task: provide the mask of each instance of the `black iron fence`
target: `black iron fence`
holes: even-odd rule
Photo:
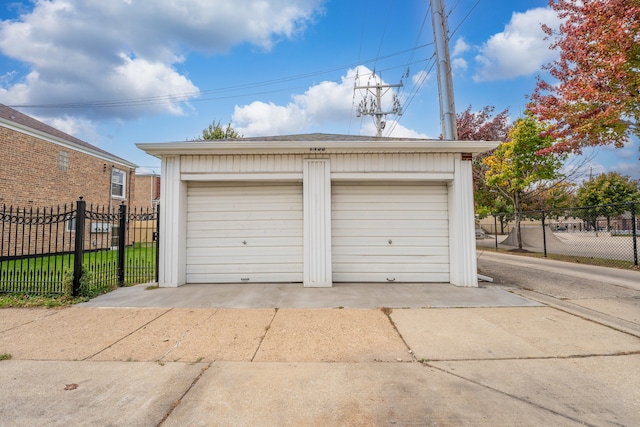
[[[550,254],[564,255],[581,258],[597,258],[610,265],[627,267],[638,266],[638,236],[640,228],[640,219],[638,210],[640,201],[634,202],[593,206],[551,209],[543,211],[529,211],[521,212],[521,226],[520,239],[523,249],[540,252],[546,256]],[[482,246],[494,246],[497,251],[499,247],[510,249],[518,247],[517,231],[514,227],[515,213],[492,213],[493,224],[483,224],[482,229],[486,232],[485,239],[479,239],[478,244]]]
[[[159,209],[137,209],[127,212],[127,206],[123,204],[114,209],[86,204],[81,198],[77,202],[50,209],[24,209],[3,206],[0,211],[0,292],[12,292],[36,294],[67,294],[92,296],[123,285],[157,281],[158,261],[157,249]]]

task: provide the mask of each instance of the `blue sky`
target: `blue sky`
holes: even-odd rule
[[[138,150],[134,143],[176,141],[196,138],[213,120],[229,123],[245,137],[313,132],[374,135],[375,128],[371,117],[357,117],[355,113],[363,93],[352,88],[379,79],[388,84],[404,83],[397,95],[405,113],[401,116],[388,115],[384,136],[437,138],[440,133],[438,95],[429,0],[163,0],[154,2],[130,0],[54,0],[6,1],[0,7],[0,102],[17,109],[139,165],[143,171],[159,170],[159,160]],[[522,114],[541,67],[556,57],[543,39],[540,23],[557,26],[558,19],[547,7],[547,0],[445,0],[448,18],[456,111],[493,105],[498,113],[508,107],[513,121]],[[640,179],[637,141],[630,141],[624,149],[605,147],[589,152],[583,169],[595,174],[612,170]],[[384,100],[391,103],[391,91]]]

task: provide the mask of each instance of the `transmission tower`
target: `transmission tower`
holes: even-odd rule
[[[403,86],[402,82],[398,84],[384,84],[376,78],[375,71],[373,77],[375,81],[374,85],[368,84],[365,86],[359,86],[356,81],[354,87],[354,91],[363,89],[366,90],[366,94],[360,102],[356,114],[358,118],[364,115],[373,116],[375,119],[377,132],[376,136],[381,137],[386,124],[385,117],[389,114],[402,115],[402,109],[399,98],[393,93],[392,107],[390,111],[383,111],[382,106],[382,98],[389,90]]]

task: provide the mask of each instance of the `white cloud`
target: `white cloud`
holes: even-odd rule
[[[471,46],[466,43],[464,39],[461,37],[457,39],[453,49],[452,56],[455,57],[460,55],[466,52],[471,49]]]
[[[55,128],[70,135],[76,136],[76,137],[94,144],[99,137],[96,127],[91,121],[84,119],[79,119],[68,116],[65,116],[52,119],[43,119],[46,123]]]
[[[504,31],[493,35],[484,43],[475,59],[481,67],[474,76],[474,80],[481,81],[499,80],[531,75],[540,69],[542,65],[555,59],[558,53],[549,49],[550,42],[544,39],[545,35],[541,29],[541,25],[545,24],[552,28],[558,28],[560,20],[555,12],[548,8],[535,8],[522,13],[514,12],[509,23],[505,27]]]
[[[455,70],[465,70],[469,67],[467,61],[462,58],[454,58],[452,61],[452,69]]]
[[[183,102],[198,96],[198,88],[176,68],[190,51],[220,54],[241,43],[250,43],[269,51],[280,39],[294,37],[320,10],[323,0],[171,0],[138,2],[119,0],[43,0],[35,2],[33,8],[15,20],[0,21],[0,52],[26,65],[31,70],[19,80],[8,70],[0,81],[0,102],[11,105],[68,103],[105,100],[153,98],[158,102],[145,106],[130,106],[112,105],[108,108],[87,108],[82,113],[94,117],[134,117],[152,113],[181,113]],[[172,94],[189,94],[180,99],[167,97]],[[40,110],[44,116],[47,110]]]
[[[421,86],[425,83],[431,79],[431,74],[427,73],[425,70],[421,70],[421,71],[417,73],[412,76],[412,80],[413,84],[420,87]]]
[[[236,130],[241,134],[247,137],[302,133],[316,130],[326,132],[327,126],[336,126],[342,129],[355,119],[355,109],[367,91],[363,89],[358,91],[354,102],[354,83],[357,75],[359,85],[373,84],[377,82],[384,83],[379,77],[373,77],[370,69],[361,66],[356,69],[348,70],[347,75],[343,76],[340,83],[330,82],[322,82],[309,88],[304,94],[295,94],[287,105],[277,105],[273,103],[255,102],[247,105],[235,107],[232,121]],[[367,135],[373,135],[377,132],[369,116],[363,116],[361,133]],[[391,136],[418,137],[425,137],[401,126],[396,126]],[[392,101],[392,92],[387,92],[383,98],[383,109],[390,110]],[[386,129],[390,129],[392,122],[388,121]]]
[[[398,122],[394,120],[387,120],[383,135],[388,137],[405,138],[410,138],[433,139],[432,137],[426,135],[405,127]],[[366,126],[363,127],[363,131],[360,133],[367,135],[373,135],[376,133],[376,129],[375,125],[373,121],[369,121]]]

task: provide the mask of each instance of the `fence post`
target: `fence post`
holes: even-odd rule
[[[155,275],[156,283],[159,283],[159,262],[160,240],[160,205],[158,204],[156,208],[156,232],[155,237],[156,255],[155,260],[156,268]]]
[[[545,212],[541,210],[542,235],[543,233],[543,246],[544,256],[546,259],[547,255],[547,251],[546,236],[545,217]]]
[[[497,216],[498,215],[494,214],[494,227],[495,243],[495,247],[496,253],[498,250],[498,240],[497,221]]]
[[[125,281],[125,258],[126,236],[127,235],[126,230],[127,223],[126,219],[127,211],[126,206],[123,201],[119,208],[119,217],[118,250],[118,264],[117,268],[118,284],[119,288],[123,286]]]
[[[81,195],[76,203],[75,230],[74,263],[72,295],[77,297],[80,293],[80,281],[82,273],[84,246],[85,217],[86,203]]]
[[[638,252],[637,237],[638,231],[637,227],[636,218],[635,204],[633,201],[631,204],[632,230],[633,240],[633,245],[634,265],[638,267]]]

